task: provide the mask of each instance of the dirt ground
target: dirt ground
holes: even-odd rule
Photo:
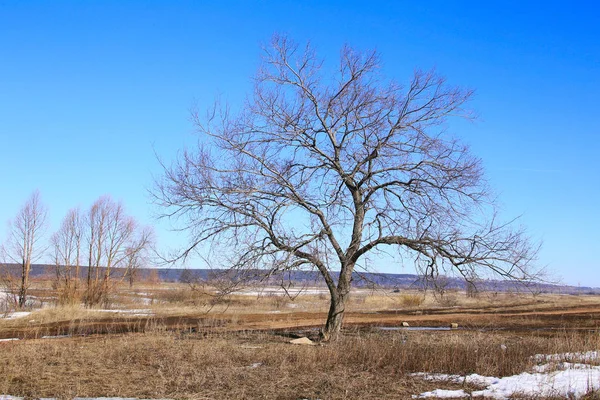
[[[146,313],[138,314],[95,312],[88,315],[58,315],[48,318],[43,316],[44,310],[25,318],[0,322],[0,338],[38,338],[43,336],[104,334],[132,332],[142,332],[160,326],[167,330],[182,331],[224,332],[247,331],[290,331],[308,329],[317,329],[323,325],[327,314],[327,300],[322,297],[310,296],[301,297],[282,305],[281,300],[272,296],[253,298],[238,296],[225,307],[210,307],[157,303],[145,309]],[[453,306],[437,305],[434,299],[424,300],[420,306],[403,307],[391,294],[380,295],[365,292],[355,296],[355,303],[349,304],[344,322],[346,330],[364,329],[386,327],[400,327],[404,321],[412,327],[447,327],[456,322],[461,330],[528,332],[550,335],[558,331],[590,331],[600,328],[600,296],[562,296],[558,295],[520,296],[497,296],[493,298],[468,299],[462,294],[456,294],[457,300]],[[117,305],[121,308],[140,308],[137,304]]]

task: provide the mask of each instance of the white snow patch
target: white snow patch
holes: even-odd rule
[[[12,312],[7,314],[4,318],[4,319],[8,319],[10,320],[20,318],[27,316],[31,314],[31,312],[22,311],[20,312]]]
[[[114,313],[129,314],[133,316],[149,316],[154,314],[152,310],[148,309],[110,309],[112,310],[106,309],[90,309],[90,311],[97,312]]]
[[[555,370],[581,369],[589,369],[594,367],[588,364],[563,362],[561,363],[555,363],[557,364],[552,363],[540,365],[533,366],[532,371],[536,373],[544,373]]]
[[[417,398],[460,398],[469,397],[469,394],[462,390],[453,390],[437,389],[432,391],[428,392],[421,393]],[[413,396],[414,399],[417,396]]]
[[[507,399],[515,395],[537,397],[550,397],[579,398],[591,391],[600,390],[600,366],[578,363],[561,362],[534,366],[534,373],[525,372],[517,375],[502,378],[481,376],[477,374],[465,376],[442,374],[414,373],[410,375],[433,381],[447,381],[461,384],[466,383],[486,387],[482,390],[477,390],[469,393],[463,390],[448,390],[438,389],[413,396],[413,398],[429,398],[434,397],[443,398],[483,397],[497,399]],[[595,352],[571,353],[547,355],[536,355],[534,359],[557,360],[572,359],[577,357],[589,360],[597,360]]]
[[[0,342],[3,342],[14,341],[21,340],[18,338],[6,338],[4,339],[0,339]],[[0,396],[0,400],[2,399]]]
[[[42,336],[41,339],[55,339],[66,338],[73,337],[70,335],[48,335],[46,336]]]
[[[589,362],[600,361],[600,352],[596,351],[590,351],[586,352],[582,352],[564,353],[545,355],[547,354],[537,354],[532,357],[536,362],[565,361],[570,361]]]
[[[377,327],[377,329],[384,331],[449,331],[453,329],[449,327],[436,327],[420,326],[417,326],[413,327]]]
[[[280,288],[265,288],[260,290],[237,291],[232,293],[236,295],[255,296],[286,296],[286,291]],[[292,288],[287,290],[287,294],[291,296],[304,295],[316,295],[325,294],[329,293],[328,289],[324,288],[300,288],[296,289]]]
[[[443,374],[415,373],[410,376],[419,377],[425,380],[438,381],[447,381],[460,384],[470,384],[478,386],[488,386],[494,384],[498,382],[500,378],[492,377],[488,377],[477,374],[473,374],[466,376]]]

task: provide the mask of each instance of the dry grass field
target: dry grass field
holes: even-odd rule
[[[54,397],[63,398],[108,396],[117,397],[197,399],[403,399],[438,388],[476,390],[477,384],[430,381],[409,374],[420,372],[503,377],[530,371],[538,364],[534,355],[600,350],[600,297],[578,296],[482,293],[473,299],[460,292],[447,294],[443,300],[428,293],[355,290],[349,306],[343,338],[337,342],[306,346],[291,345],[289,339],[301,336],[315,338],[326,317],[328,303],[326,294],[312,288],[291,299],[272,291],[245,291],[214,301],[211,297],[180,284],[141,285],[119,289],[103,309],[86,309],[80,306],[53,306],[54,294],[49,285],[39,282],[32,293],[42,307],[27,314],[0,313],[0,339],[21,339],[0,341],[0,394],[31,398]],[[592,389],[584,398],[600,398]],[[443,328],[447,330],[421,330],[415,327]],[[448,330],[450,323],[458,323],[459,329]],[[406,321],[411,328],[396,329]]]

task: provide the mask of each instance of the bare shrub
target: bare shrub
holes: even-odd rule
[[[469,298],[475,298],[479,297],[479,290],[475,282],[469,281],[467,282],[466,283],[466,296]]]
[[[450,293],[445,291],[444,295],[439,295],[439,294],[434,296],[438,304],[444,307],[455,307],[459,305],[459,301],[458,297],[455,292]]]
[[[267,300],[268,304],[278,310],[284,307],[288,304],[290,304],[291,301],[289,297],[279,293],[274,293],[270,292],[265,295],[262,296],[263,299]]]
[[[400,302],[400,304],[404,307],[418,307],[422,305],[425,300],[425,296],[422,294],[416,294],[404,293],[399,296]]]

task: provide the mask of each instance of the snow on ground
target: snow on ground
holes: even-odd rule
[[[9,304],[11,303],[12,295],[4,291],[0,291],[0,313],[9,309]]]
[[[5,315],[7,316],[4,316],[3,319],[14,319],[21,318],[27,316],[31,314],[31,312],[26,312],[22,311],[24,312],[12,312]],[[1,319],[2,317],[0,317]]]
[[[517,375],[500,378],[483,376],[476,374],[465,376],[441,374],[416,373],[410,375],[433,381],[444,381],[462,384],[466,383],[485,387],[485,389],[469,392],[462,390],[452,390],[438,389],[413,396],[413,398],[458,398],[481,397],[496,399],[507,399],[513,395],[528,396],[579,398],[592,390],[600,390],[600,366],[578,363],[561,362],[557,364],[547,364],[535,366],[532,373],[525,372]],[[537,355],[533,358],[537,360],[553,361],[577,358],[591,360],[598,360],[596,351],[586,353],[570,353],[547,355]]]
[[[549,364],[537,365],[532,368],[532,371],[538,373],[544,373],[555,370],[581,369],[588,369],[591,367],[589,364],[577,363],[562,362],[557,364],[551,363]]]
[[[286,295],[286,291],[281,288],[265,288],[258,290],[244,290],[231,293],[237,295],[252,296],[263,296]],[[287,290],[290,296],[303,295],[314,295],[327,294],[329,293],[328,289],[324,288],[292,288]]]
[[[116,313],[129,314],[133,316],[149,316],[154,314],[152,310],[148,309],[90,309],[89,311],[97,312]]]
[[[47,336],[42,336],[41,339],[54,339],[69,338],[73,336],[71,335],[45,335]]]
[[[377,329],[384,331],[449,331],[453,329],[449,327],[432,327],[416,326],[414,327],[377,327]]]
[[[590,351],[586,352],[581,352],[565,353],[545,355],[546,354],[537,354],[532,358],[537,362],[547,362],[566,361],[593,362],[600,362],[600,352],[596,351]]]

